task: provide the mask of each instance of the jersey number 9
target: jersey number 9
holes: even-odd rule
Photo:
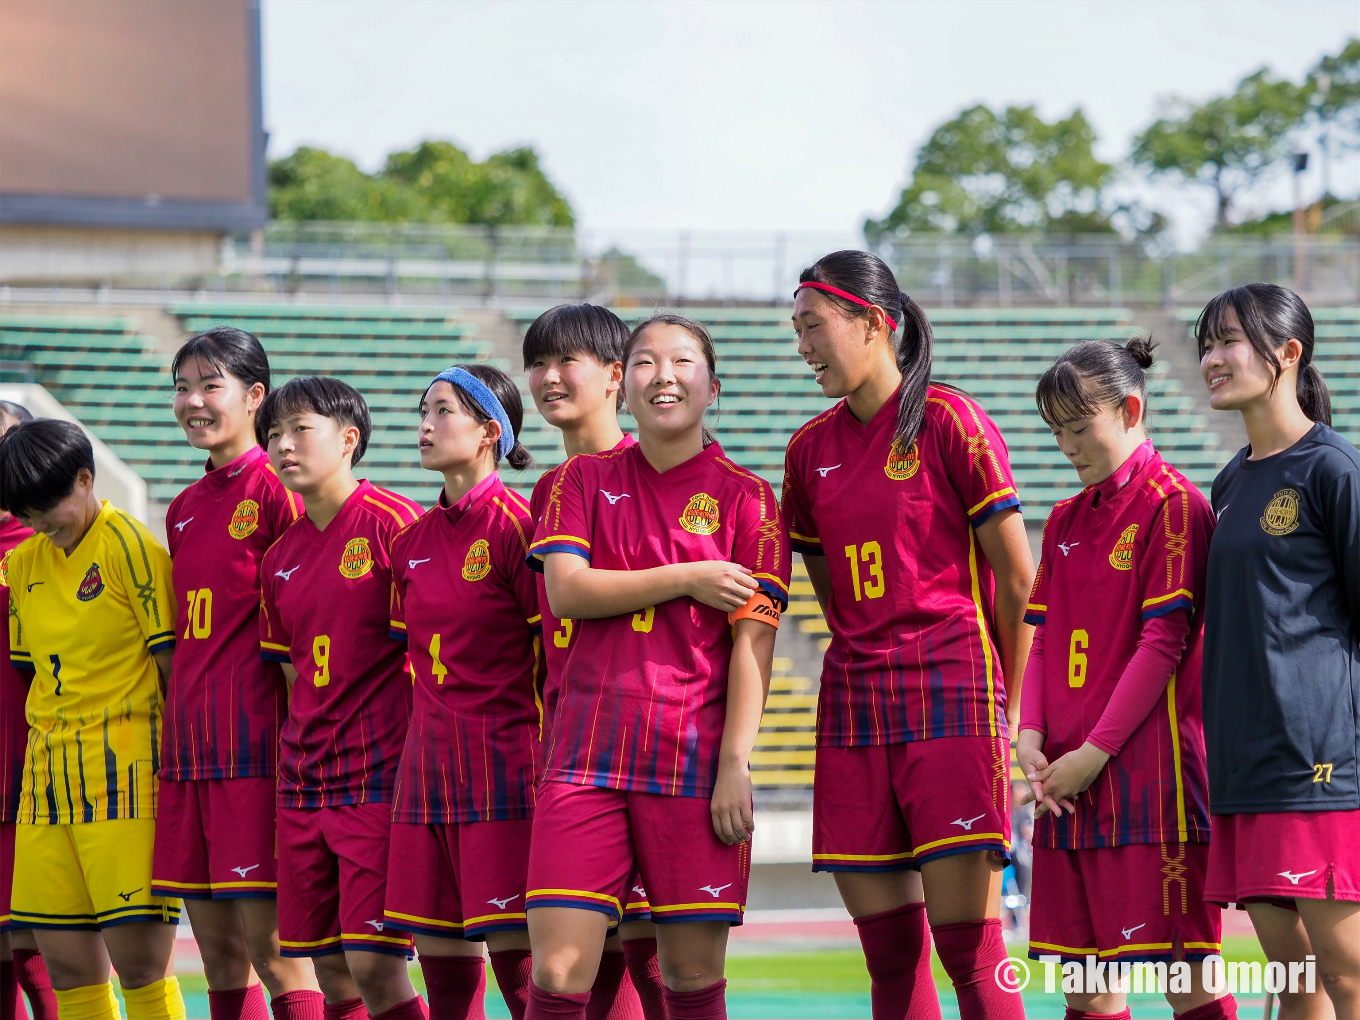
[[[880,543],[871,540],[861,546],[849,545],[844,548],[850,563],[853,587],[856,601],[860,601],[864,598],[872,599],[881,598],[885,591],[885,583],[882,565],[882,555]],[[867,565],[867,575],[862,584],[859,567],[861,562]]]
[[[187,639],[191,637],[202,639],[207,638],[211,635],[212,593],[209,588],[187,591],[188,607],[187,615],[188,619],[183,637]]]
[[[317,668],[313,678],[315,687],[323,687],[329,684],[330,680],[329,669],[329,659],[331,640],[328,635],[318,635],[313,641],[313,658]]]
[[[1084,629],[1073,630],[1070,642],[1068,672],[1069,688],[1080,688],[1084,685],[1087,674],[1088,664],[1088,657],[1085,652],[1089,645],[1089,635]]]

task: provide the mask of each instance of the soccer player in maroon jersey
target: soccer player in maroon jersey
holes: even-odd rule
[[[178,641],[167,691],[160,765],[161,789],[152,876],[152,894],[184,898],[204,966],[213,1020],[256,1020],[267,1015],[260,983],[250,984],[252,966],[267,988],[278,1020],[317,1020],[323,1005],[311,966],[279,955],[275,860],[276,766],[279,728],[287,711],[286,688],[278,665],[260,660],[258,645],[259,568],[267,548],[302,514],[302,499],[283,487],[255,436],[255,416],[270,387],[269,360],[255,335],[224,324],[189,338],[173,359],[174,412],[191,445],[208,453],[204,477],[178,495],[167,510],[166,527],[175,589],[182,602],[185,627]]]
[[[291,692],[288,715],[281,730],[278,775],[279,932],[284,956],[312,957],[326,1002],[326,1020],[378,1020],[420,1020],[427,1012],[406,975],[410,936],[385,930],[384,911],[393,792],[411,706],[411,678],[404,648],[390,639],[391,541],[422,513],[414,502],[355,478],[352,467],[364,455],[372,425],[368,409],[358,391],[334,378],[311,377],[292,380],[269,394],[257,415],[257,433],[267,446],[271,465],[288,488],[302,497],[306,514],[267,551],[261,573],[260,655],[281,664]]]
[[[22,992],[28,996],[34,1020],[57,1020],[57,1003],[47,971],[31,931],[11,928],[9,907],[13,872],[17,815],[28,731],[25,708],[30,678],[10,664],[7,631],[5,655],[0,664],[0,1018],[22,1015]],[[0,586],[8,602],[8,564],[11,551],[33,533],[8,513],[0,513]],[[25,408],[10,401],[0,401],[0,435],[21,421],[32,420],[32,414]]]
[[[1203,899],[1210,833],[1200,690],[1205,579],[1214,516],[1202,495],[1158,453],[1144,431],[1148,405],[1145,370],[1153,364],[1152,343],[1138,337],[1123,345],[1107,339],[1080,343],[1066,350],[1039,380],[1036,397],[1040,412],[1085,488],[1057,504],[1045,525],[1040,569],[1025,619],[1037,629],[1025,672],[1017,757],[1037,799],[1029,955],[1082,962],[1089,956],[1111,963],[1197,961],[1220,952],[1220,910]],[[1237,1015],[1234,999],[1204,989],[1201,967],[1195,966],[1190,988],[1170,984],[1163,991],[1179,1019],[1216,1020]],[[1130,1017],[1125,988],[1067,994],[1068,1018]]]
[[[1298,295],[1280,286],[1258,283],[1231,289],[1210,301],[1195,329],[1211,408],[1240,412],[1248,441],[1214,480],[1210,500],[1218,519],[1209,555],[1204,647],[1203,692],[1212,835],[1205,896],[1213,902],[1244,904],[1268,958],[1292,972],[1314,954],[1317,977],[1339,1018],[1360,1016],[1360,766],[1356,756],[1360,711],[1360,451],[1332,428],[1329,390],[1312,361],[1315,345],[1313,316]],[[1324,996],[1286,988],[1281,997],[1281,1018],[1328,1016]]]
[[[484,971],[481,942],[485,940],[502,994],[514,1017],[522,1017],[527,999],[529,946],[525,898],[535,784],[540,763],[539,613],[535,576],[525,561],[533,529],[526,501],[505,486],[497,470],[501,461],[521,470],[531,459],[516,437],[524,417],[517,386],[502,370],[476,365],[448,369],[433,380],[421,399],[418,437],[421,467],[442,473],[445,483],[438,505],[392,541],[392,636],[406,643],[415,676],[412,717],[397,777],[385,912],[386,927],[414,934],[434,1020],[459,1020],[481,1012]]]
[[[563,304],[544,312],[527,328],[523,343],[523,360],[535,406],[546,421],[561,431],[567,459],[578,454],[596,454],[634,444],[632,436],[621,431],[617,413],[622,400],[622,353],[630,332],[624,322],[607,308],[589,304]],[[665,1020],[662,982],[656,955],[656,936],[640,875],[629,881],[629,893],[617,935],[607,939],[587,1014],[588,1020],[623,1020],[641,1011],[646,1020]],[[551,742],[550,728],[563,664],[573,635],[574,621],[552,617],[542,573],[536,574],[544,637],[544,748]],[[542,517],[554,482],[565,464],[543,474],[533,489],[530,506],[535,525]]]
[[[845,398],[795,432],[787,450],[783,508],[793,546],[802,556],[832,633],[821,678],[814,791],[813,870],[831,872],[859,931],[871,979],[875,1018],[939,1017],[939,1006],[930,972],[926,917],[940,958],[954,983],[962,1017],[1022,1017],[1021,996],[1001,989],[993,974],[1006,958],[999,915],[1002,872],[1009,849],[1008,728],[1032,632],[1022,618],[1034,571],[1004,442],[985,412],[965,393],[930,382],[932,334],[924,312],[902,292],[888,267],[871,253],[843,251],[826,255],[802,273],[792,316],[800,351],[826,396]]]
[[[575,632],[562,669],[548,762],[536,807],[529,876],[529,924],[534,953],[529,1019],[584,1016],[608,928],[619,922],[634,867],[646,878],[669,1014],[691,1020],[725,1017],[723,963],[728,927],[742,921],[749,870],[752,794],[748,762],[762,712],[779,614],[786,602],[789,565],[786,536],[769,483],[732,463],[704,431],[703,418],[719,391],[712,341],[703,326],[678,316],[660,314],[636,327],[624,352],[624,391],[638,428],[639,444],[593,456],[575,456],[554,486],[532,547],[546,570],[548,598],[557,618],[573,619]]]

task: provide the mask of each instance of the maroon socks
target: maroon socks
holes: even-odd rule
[[[1023,1002],[1020,993],[1003,990],[995,979],[995,969],[1007,956],[999,917],[935,926],[931,929],[938,954],[955,987],[961,1020],[1024,1020]]]
[[[639,998],[630,981],[623,952],[603,952],[595,981],[592,987],[586,1016],[588,1020],[645,1020]]]
[[[369,1020],[369,1016],[361,998],[350,999],[333,1004],[325,1002],[323,1006],[323,1020]]]
[[[222,990],[209,989],[208,994],[211,1020],[271,1020],[261,984],[257,983],[242,988]]]
[[[941,1012],[930,964],[930,939],[924,903],[913,903],[893,910],[863,917],[855,920],[871,980],[871,1004],[874,1020],[940,1020]]]
[[[27,996],[33,1020],[58,1020],[57,1001],[46,969],[41,956],[37,951],[15,948],[12,953],[15,976],[21,989]]]
[[[532,965],[530,953],[526,950],[507,950],[488,954],[501,993],[511,1013],[512,1020],[523,1020],[530,1002],[531,976]],[[558,1014],[544,1014],[551,1017]]]
[[[1175,1013],[1175,1020],[1237,1020],[1238,1016],[1237,1004],[1233,995],[1229,994],[1211,1002],[1183,1013]]]
[[[428,1020],[429,1014],[424,1000],[418,995],[374,1016],[372,1020]]]
[[[667,1020],[663,984],[657,956],[656,940],[648,938],[623,941],[623,952],[632,985],[638,997],[645,1020]]]
[[[525,1020],[585,1020],[591,993],[571,994],[559,994],[544,991],[530,982],[527,1001],[528,1005],[524,1015]]]
[[[320,991],[298,990],[270,998],[270,1010],[275,1020],[323,1020],[324,1010],[324,996]]]
[[[485,964],[481,956],[421,956],[419,960],[425,981],[430,1020],[485,1020]]]
[[[686,992],[676,992],[666,988],[664,994],[667,1011],[670,1020],[727,1020],[725,1001],[726,980],[724,979],[701,990]]]

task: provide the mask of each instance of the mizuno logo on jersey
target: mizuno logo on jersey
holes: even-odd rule
[[[243,465],[234,471],[229,473],[228,477],[233,478],[239,476],[245,469],[246,465]]]
[[[1310,871],[1299,873],[1293,873],[1286,871],[1278,873],[1281,877],[1284,877],[1290,881],[1292,885],[1297,886],[1301,878],[1309,876],[1316,873],[1316,868]]]
[[[599,490],[609,501],[611,505],[617,504],[621,499],[630,497],[630,494],[626,493],[615,495],[605,490]]]
[[[715,887],[711,885],[700,887],[700,891],[708,893],[716,900],[724,890],[732,885],[732,883],[728,883],[721,886]]]
[[[276,576],[281,577],[286,581],[290,580],[293,573],[300,568],[300,564],[286,571],[282,570],[276,571]]]
[[[425,558],[423,559],[408,559],[408,569],[412,569],[421,564],[429,562],[431,558]]]
[[[174,526],[177,532],[182,532],[185,527],[195,519],[192,517],[188,518],[181,522],[177,522]]]
[[[981,814],[973,818],[967,820],[957,819],[950,823],[951,824],[959,825],[967,831],[971,831],[972,825],[977,821],[985,817],[985,814]]]
[[[1067,543],[1069,544],[1057,543],[1065,558],[1069,554],[1071,549],[1074,548],[1080,544],[1080,542]]]
[[[45,582],[40,581],[38,582],[33,582],[26,585],[28,593],[31,593],[34,587],[45,584]]]
[[[368,920],[364,923],[371,925],[377,931],[382,931],[384,928],[384,921]]]
[[[841,467],[843,465],[839,463],[838,464],[824,467],[818,467],[815,469],[823,479],[831,472]]]

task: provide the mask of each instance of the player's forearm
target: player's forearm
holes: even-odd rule
[[[280,666],[289,690],[291,690],[297,678],[297,669],[290,663],[281,663]]]
[[[546,588],[551,611],[560,619],[597,619],[625,615],[684,596],[688,590],[688,564],[672,564],[641,570],[609,570],[590,567],[585,561],[570,554],[549,554],[545,567]]]
[[[758,620],[739,620],[736,625],[736,634],[729,666],[726,713],[719,758],[723,764],[746,766],[755,743],[768,693],[776,629]]]
[[[832,590],[832,582],[828,563],[825,556],[810,554],[802,554],[802,559],[808,574],[816,598],[822,610],[824,617],[827,613]]]

